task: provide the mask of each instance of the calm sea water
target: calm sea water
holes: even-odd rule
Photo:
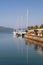
[[[41,44],[41,43],[30,40],[25,39],[21,37],[17,37],[12,34],[2,34],[4,33],[0,34],[0,65],[43,65],[43,44]]]

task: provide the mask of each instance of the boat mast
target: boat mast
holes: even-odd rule
[[[29,63],[28,58],[28,44],[27,47],[27,65],[28,65],[28,61]],[[28,7],[27,9],[27,28],[28,26]]]
[[[28,7],[27,10],[27,26],[25,27],[28,27]]]

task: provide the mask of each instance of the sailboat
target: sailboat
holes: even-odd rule
[[[23,36],[23,38],[26,33],[25,31],[17,30],[15,31],[17,32],[13,32],[14,35],[19,36]],[[27,23],[26,28],[28,24],[28,8],[27,10]]]

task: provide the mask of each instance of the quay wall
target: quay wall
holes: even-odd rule
[[[29,39],[33,40],[38,41],[43,43],[43,37],[39,36],[31,35],[26,35],[23,37]]]

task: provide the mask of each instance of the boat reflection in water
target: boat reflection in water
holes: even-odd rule
[[[33,40],[27,39],[25,39],[25,44],[28,45],[29,43],[30,47],[32,45],[34,45],[34,48],[35,52],[39,53],[37,54],[42,54],[43,56],[43,43],[38,42]]]

